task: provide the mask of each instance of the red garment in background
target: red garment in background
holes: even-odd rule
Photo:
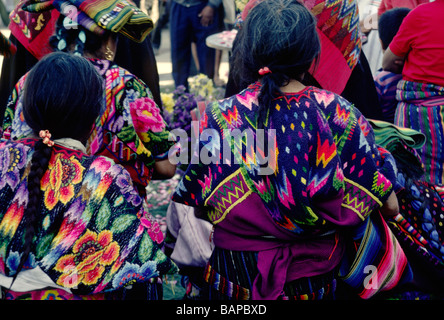
[[[362,43],[360,38],[358,8],[355,0],[328,1],[322,0],[301,0],[317,19],[317,29],[321,44],[321,53],[315,69],[310,72],[322,88],[340,94],[342,93],[347,83],[354,68],[357,64],[360,56]],[[262,0],[250,0],[245,7],[240,18],[244,21],[249,11]]]
[[[392,41],[389,47],[394,54],[400,57],[406,57],[405,63],[403,69],[403,79],[405,80],[423,83],[430,83],[444,87],[444,43],[443,39],[444,29],[444,0],[436,0],[436,1],[418,6],[409,13],[404,20],[397,34]]]
[[[378,9],[378,14],[379,16],[383,14],[385,12],[391,9],[396,8],[400,8],[402,7],[412,9],[416,8],[419,5],[423,3],[427,3],[430,1],[428,0],[382,0]]]
[[[47,54],[53,51],[49,44],[49,39],[54,33],[57,20],[60,14],[57,10],[50,10],[37,13],[23,11],[21,7],[29,1],[25,0],[21,0],[20,2],[10,14],[10,21],[9,28],[11,32],[17,39],[33,56],[39,60]]]

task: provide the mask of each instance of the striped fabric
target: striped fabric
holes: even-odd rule
[[[394,122],[394,116],[397,105],[396,94],[397,86],[398,82],[402,79],[402,75],[393,73],[388,71],[381,70],[375,75],[374,80],[376,89],[382,110],[383,120],[392,123]]]
[[[427,272],[431,274],[438,274],[442,275],[444,272],[444,264],[443,259],[434,254],[434,250],[430,247],[428,242],[425,238],[421,236],[420,232],[403,217],[402,214],[398,214],[393,220],[389,220],[388,222],[391,229],[399,241],[402,247],[410,252],[409,259],[413,259],[420,262],[424,270],[423,272]]]
[[[432,184],[443,186],[444,180],[444,87],[434,85],[401,80],[398,85],[396,97],[399,102],[395,115],[395,124],[402,127],[412,128],[421,132],[426,136],[426,141],[424,145],[418,152],[425,167],[425,179]]]
[[[443,216],[444,201],[440,196],[438,190],[432,185],[424,181],[410,179],[408,173],[404,173],[404,180],[402,185],[403,189],[397,194],[400,207],[400,212],[406,221],[400,220],[396,220],[397,224],[411,236],[417,244],[438,258],[444,266],[444,244],[442,240],[444,233],[444,214]]]
[[[419,131],[408,128],[397,126],[389,122],[369,119],[369,121],[375,133],[375,140],[377,144],[390,152],[394,158],[395,158],[398,170],[402,170],[409,173],[412,178],[419,179],[423,177],[424,173],[424,167],[421,158],[416,150],[422,147],[425,143],[426,136]]]
[[[120,33],[134,41],[142,43],[154,27],[152,19],[132,2],[125,0],[51,0],[25,0],[22,4],[22,10],[33,13],[46,12],[55,8],[61,13],[92,32],[101,35],[107,30],[116,33]]]
[[[424,246],[429,245],[427,241],[412,225],[404,218],[402,214],[397,214],[396,216],[392,218],[396,222],[400,229],[404,230],[405,232],[406,233],[411,235],[411,239],[417,243],[422,246]]]
[[[409,128],[404,127],[400,127],[388,122],[372,119],[368,120],[372,127],[375,132],[375,141],[377,145],[381,146],[390,151],[389,149],[391,144],[398,143],[403,143],[408,146],[416,149],[422,147],[425,143],[425,136],[420,132],[416,130]]]
[[[255,160],[270,154],[269,145],[246,149],[248,139],[213,139],[208,143],[201,141],[200,150],[222,150],[227,147],[221,142],[228,141],[230,153],[221,152],[216,163],[205,164],[192,161],[172,197],[173,201],[187,205],[206,207],[209,219],[215,224],[214,241],[216,248],[231,250],[218,265],[210,264],[217,272],[230,281],[246,288],[252,288],[252,299],[278,299],[287,284],[304,277],[311,277],[329,272],[338,266],[344,249],[343,242],[336,239],[332,229],[336,223],[342,227],[357,225],[374,210],[385,202],[392,190],[392,181],[396,180],[393,160],[388,152],[377,147],[371,127],[365,118],[345,100],[330,92],[312,87],[308,87],[296,94],[290,93],[275,99],[275,106],[270,112],[266,122],[266,128],[275,130],[276,136],[275,144],[276,156],[272,156],[269,162],[277,167],[274,174],[261,175],[259,161]],[[216,130],[220,137],[226,137],[225,129],[256,133],[257,98],[261,85],[258,81],[237,95],[208,106],[200,119],[200,129]],[[259,257],[251,263],[245,262],[245,257],[233,258],[234,252],[243,252],[257,249]],[[239,270],[244,270],[244,266],[256,266],[259,272],[238,278]],[[311,246],[305,246],[309,238]]]
[[[257,253],[252,251],[246,252],[234,251],[222,249],[216,247],[212,256],[204,272],[204,279],[208,286],[208,290],[209,294],[207,298],[213,300],[252,300],[251,287],[257,273]],[[312,300],[333,299],[336,289],[335,270],[325,274],[306,278],[301,278],[290,282],[286,284],[278,300]],[[225,263],[227,259],[233,260],[233,265]],[[227,278],[234,279],[238,284],[232,282]]]
[[[251,299],[251,295],[249,290],[231,282],[227,278],[222,276],[212,268],[210,264],[207,265],[204,276],[205,282],[209,283],[211,287],[217,291],[221,294],[233,299],[238,300],[247,300]]]
[[[404,252],[399,243],[382,216],[379,212],[375,211],[367,221],[364,234],[355,241],[359,246],[357,250],[351,249],[348,253],[352,252],[356,255],[351,255],[346,257],[341,265],[339,274],[340,278],[354,289],[360,298],[364,299],[368,299],[380,292],[389,290],[400,284],[411,280],[413,275]]]

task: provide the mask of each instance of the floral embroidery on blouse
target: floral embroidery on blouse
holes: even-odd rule
[[[54,208],[58,201],[62,202],[63,204],[67,204],[74,196],[74,189],[75,185],[81,182],[84,169],[78,160],[73,156],[68,159],[64,154],[58,154],[51,163],[47,171],[44,175],[41,182],[41,187],[44,192],[45,206],[50,210]]]
[[[25,270],[39,267],[56,284],[72,291],[76,295],[94,295],[114,291],[132,283],[150,283],[156,277],[177,272],[177,267],[162,251],[164,238],[158,223],[146,209],[147,205],[134,187],[130,175],[124,168],[108,158],[99,156],[90,156],[55,144],[47,171],[42,178],[41,217],[34,240],[34,245],[24,266]],[[24,214],[28,201],[27,179],[36,139],[23,139],[17,142],[0,139],[0,182],[5,185],[0,190],[0,274],[10,277],[16,274],[21,255],[24,249],[23,238],[24,227],[27,218]],[[61,215],[62,219],[58,229],[53,228],[56,220]]]

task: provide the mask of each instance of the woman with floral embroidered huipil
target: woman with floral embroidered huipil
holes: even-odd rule
[[[133,185],[128,171],[110,159],[102,156],[87,156],[85,145],[96,117],[103,111],[103,80],[88,60],[66,53],[52,53],[43,58],[29,73],[24,84],[23,103],[23,115],[32,132],[28,137],[16,141],[0,140],[0,290],[5,299],[121,299],[132,295],[128,285],[143,289],[144,295],[137,298],[158,299],[161,292],[159,276],[176,271],[176,267],[161,251],[163,236],[158,225],[143,207],[143,200]]]
[[[144,40],[152,27],[152,21],[144,13],[128,3],[128,7],[123,5],[127,1],[73,1],[55,0],[30,4],[22,9],[38,12],[55,8],[61,13],[55,28],[55,35],[49,40],[55,51],[73,52],[89,59],[105,80],[104,93],[105,108],[97,120],[87,143],[88,154],[101,155],[109,157],[121,164],[129,171],[137,189],[142,196],[146,195],[146,188],[152,178],[170,178],[175,174],[175,168],[166,158],[172,143],[168,141],[168,131],[159,109],[153,99],[151,92],[144,82],[123,68],[113,63],[119,36],[126,36],[136,41]],[[23,120],[21,95],[26,74],[20,80],[15,87],[5,113],[3,125],[3,137],[9,139],[17,139],[27,135],[31,131]],[[68,8],[74,8],[78,14],[73,21]]]
[[[398,204],[390,181],[395,181],[394,161],[389,153],[375,145],[373,132],[367,120],[347,101],[334,93],[314,87],[305,87],[300,80],[319,55],[320,47],[314,16],[298,0],[268,0],[259,3],[251,10],[238,34],[238,44],[233,52],[234,70],[252,85],[235,96],[208,105],[200,120],[200,144],[193,154],[201,156],[193,159],[173,196],[173,201],[196,207],[215,225],[213,237],[215,248],[204,273],[210,299],[315,299],[334,297],[336,272],[344,252],[345,244],[343,228],[360,224],[374,210],[380,208],[388,215],[397,213]],[[236,130],[245,134],[242,139],[229,139],[229,133]],[[274,129],[275,141],[265,142],[273,133]],[[264,130],[264,140],[258,139],[260,130]]]

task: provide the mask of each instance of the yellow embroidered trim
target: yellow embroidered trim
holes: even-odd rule
[[[362,186],[344,177],[344,181],[345,181],[357,187],[365,192],[376,202],[381,206],[382,206],[382,202],[374,195],[372,193]]]
[[[213,224],[216,224],[220,222],[225,219],[226,215],[231,211],[231,209],[246,199],[252,192],[251,190],[248,190],[244,195],[227,208],[221,217],[217,220],[213,221]]]
[[[365,188],[362,186],[344,177],[344,181],[349,183],[354,186],[363,191],[368,195],[380,206],[382,206],[382,202],[375,196]],[[362,216],[362,214],[355,208],[346,204],[342,203],[341,206],[349,209],[356,213],[360,218],[363,222],[364,221],[366,217]]]
[[[365,219],[366,218],[362,216],[358,210],[351,206],[349,206],[345,204],[341,204],[341,206],[349,209],[356,213],[363,222]]]
[[[227,177],[221,182],[220,182],[210,195],[207,198],[204,203],[206,206],[209,199],[211,199],[214,194],[219,188],[219,186],[220,186],[224,184],[228,181],[230,180],[240,172],[243,177],[240,167],[238,170],[237,170],[233,173]],[[245,178],[244,179],[245,181]]]
[[[245,178],[242,173],[241,168],[240,168],[226,178],[220,183],[218,185],[215,189],[205,201],[203,205],[208,206],[207,202],[211,199],[214,194],[219,188],[219,186],[223,185],[230,180],[235,176],[236,176],[240,173],[242,177],[244,180],[245,185],[248,189],[248,191],[240,198],[233,203],[227,208],[225,210],[220,218],[214,221],[211,223],[216,224],[220,222],[225,219],[226,215],[237,205],[246,199],[252,192],[253,191],[249,188]]]

